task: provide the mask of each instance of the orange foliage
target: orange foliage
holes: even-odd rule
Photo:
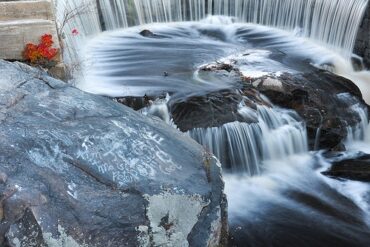
[[[31,62],[32,63],[43,63],[49,61],[50,61],[57,55],[58,51],[58,49],[54,48],[52,48],[53,42],[54,44],[53,40],[52,35],[48,34],[44,34],[41,38],[41,42],[37,45],[30,43],[27,44],[23,53],[23,55],[24,59]]]

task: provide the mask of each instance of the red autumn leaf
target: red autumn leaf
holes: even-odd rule
[[[77,35],[80,33],[78,31],[75,27],[72,31],[72,35],[76,36]]]
[[[58,49],[54,48],[52,48],[53,42],[54,44],[52,35],[48,34],[44,34],[41,38],[40,40],[41,42],[37,45],[30,43],[26,44],[26,46],[24,50],[23,55],[24,58],[32,63],[42,63],[43,60],[51,61],[57,54],[58,53]]]
[[[48,34],[44,34],[41,38],[41,43],[47,47],[51,47],[53,43],[52,36],[53,35]]]

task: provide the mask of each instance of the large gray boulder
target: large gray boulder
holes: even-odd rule
[[[2,194],[0,201],[0,246],[56,246],[61,247],[98,246],[217,246],[226,234],[225,200],[220,165],[214,157],[208,154],[195,142],[157,119],[145,117],[124,106],[104,97],[88,94],[52,78],[40,71],[20,63],[11,63],[0,60],[0,190]]]

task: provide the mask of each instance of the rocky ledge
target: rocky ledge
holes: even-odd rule
[[[169,102],[171,113],[178,127],[184,131],[191,129],[191,125],[202,128],[211,127],[218,127],[227,122],[240,121],[240,117],[237,113],[238,104],[243,100],[246,105],[254,109],[256,105],[269,105],[270,103],[283,108],[295,110],[306,123],[310,149],[344,150],[343,142],[347,136],[348,127],[358,126],[362,120],[355,107],[361,107],[368,112],[368,107],[364,101],[361,93],[357,86],[351,81],[328,71],[317,68],[307,63],[302,71],[294,71],[287,69],[288,72],[267,73],[252,77],[244,75],[240,68],[245,65],[253,68],[253,64],[243,64],[243,60],[227,60],[223,62],[212,63],[201,68],[201,73],[213,73],[219,76],[231,78],[240,85],[239,89],[213,92],[198,96],[192,96],[186,99],[175,97]],[[247,53],[244,57],[249,57]]]
[[[347,136],[347,128],[351,126],[355,126],[361,123],[361,118],[354,108],[357,104],[362,105],[363,108],[367,108],[367,106],[358,87],[351,81],[327,71],[312,68],[313,73],[301,73],[295,74],[285,73],[277,77],[265,77],[250,81],[251,86],[257,89],[261,93],[265,95],[276,105],[286,108],[295,110],[305,121],[311,148],[315,147],[315,140],[317,143],[316,149],[324,149],[343,150],[342,142]]]
[[[49,77],[45,73],[20,63],[11,63],[0,60],[0,135],[1,139],[0,148],[0,246],[112,246],[217,246],[224,240],[226,231],[226,204],[219,162],[194,141],[157,119],[146,117],[105,97],[87,94],[62,82]]]
[[[328,160],[333,164],[329,170],[323,172],[323,174],[334,178],[343,179],[358,180],[356,181],[370,182],[370,155],[363,153],[359,153],[353,156],[355,157],[340,158],[340,154],[328,154],[331,155],[335,155],[332,157],[328,157]]]

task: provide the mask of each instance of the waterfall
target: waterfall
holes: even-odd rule
[[[297,114],[293,111],[276,108],[272,108],[260,105],[255,110],[246,106],[243,100],[239,106],[238,113],[247,121],[252,121],[252,123],[240,122],[233,122],[225,124],[219,127],[203,128],[196,128],[186,132],[190,137],[205,147],[207,151],[213,153],[221,162],[225,167],[229,167],[234,171],[241,171],[246,173],[251,176],[261,174],[263,162],[273,160],[283,160],[292,155],[307,153],[308,149],[306,127]],[[169,112],[167,103],[169,102],[171,96],[167,95],[165,99],[158,99],[153,102],[147,107],[142,108],[140,112],[145,115],[155,116],[161,119],[171,126],[177,128]]]
[[[342,93],[337,95],[338,99],[339,99],[351,109],[353,113],[357,116],[359,120],[357,125],[353,126],[348,125],[347,129],[348,134],[346,142],[350,144],[354,142],[361,142],[370,141],[370,130],[368,114],[368,110],[366,106],[359,102],[359,100],[355,97],[348,93]]]
[[[356,104],[355,104],[351,107],[354,112],[359,116],[360,120],[360,121],[357,125],[352,127],[350,125],[348,128],[348,135],[347,140],[350,141],[367,141],[369,137],[369,126],[368,113],[366,108],[358,103]]]
[[[80,67],[83,61],[79,53],[86,43],[86,38],[97,34],[101,32],[97,3],[95,0],[81,0],[77,1],[71,0],[54,0],[56,20],[59,36],[62,46],[62,53],[64,62],[67,66],[70,73],[76,76],[76,75],[81,68]]]
[[[370,153],[370,128],[368,112],[368,108],[364,105],[359,102],[357,98],[353,96],[348,93],[343,93],[336,95],[340,100],[348,106],[357,117],[359,121],[356,125],[347,127],[347,137],[345,143],[345,145],[348,151],[354,151],[356,154],[359,150],[365,153]]]
[[[352,53],[358,29],[364,15],[368,0],[99,0],[106,27],[111,30],[131,26],[157,22],[197,21],[204,18],[208,15],[223,15],[236,17],[239,22],[244,22],[264,25],[278,28],[289,31],[293,31],[301,36],[310,39],[334,50],[339,51],[344,55],[348,56]]]
[[[204,129],[198,128],[188,132],[190,136],[205,147],[209,151],[216,155],[220,160],[223,165],[237,171],[243,170],[250,175],[260,174],[262,170],[261,166],[264,161],[271,160],[280,160],[294,154],[303,153],[308,150],[306,129],[303,123],[299,121],[297,116],[294,112],[278,109],[270,108],[263,106],[258,106],[255,112],[257,123],[252,123],[234,122],[226,124],[220,127],[216,127]],[[250,115],[251,108],[246,111],[246,107],[242,107],[239,112],[246,112]]]
[[[169,103],[170,97],[168,93],[165,98],[161,99],[158,99],[154,101],[149,101],[150,105],[139,110],[140,113],[147,116],[147,115],[154,116],[159,118],[172,127],[176,129],[178,129],[176,125],[171,117],[168,106],[168,101]]]

